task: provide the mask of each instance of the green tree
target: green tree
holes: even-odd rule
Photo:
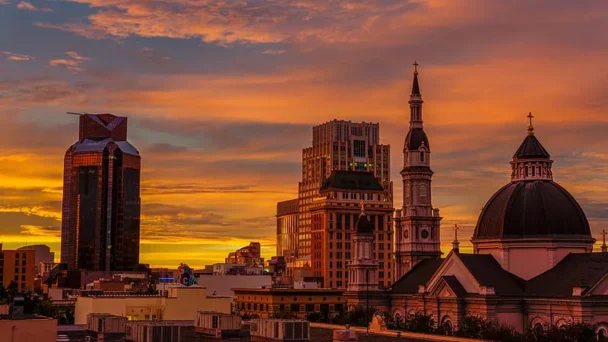
[[[332,320],[334,324],[338,324],[342,325],[349,324],[355,326],[366,327],[371,321],[374,316],[377,312],[377,308],[373,307],[368,308],[358,305],[351,310],[346,312],[342,312]]]
[[[426,315],[417,312],[415,314],[407,316],[404,322],[404,330],[409,331],[423,333],[433,333],[435,329],[435,323],[431,316],[432,315]]]
[[[280,311],[276,311],[271,314],[273,315],[270,315],[270,318],[281,319],[293,319],[297,317],[295,313],[288,311],[282,310]]]

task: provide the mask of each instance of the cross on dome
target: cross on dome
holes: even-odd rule
[[[530,111],[527,117],[529,118],[528,134],[530,135],[534,135],[534,130],[532,122],[532,120],[534,117]]]

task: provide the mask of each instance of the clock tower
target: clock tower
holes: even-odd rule
[[[429,142],[423,128],[422,106],[423,102],[420,92],[418,77],[418,65],[415,61],[413,84],[409,102],[410,106],[410,120],[409,131],[406,137],[403,151],[404,155],[404,167],[401,173],[403,184],[403,208],[397,211],[395,241],[396,245],[395,280],[399,279],[420,261],[427,258],[441,258],[440,241],[440,223],[441,219],[438,208],[432,208],[431,183],[433,172],[430,167],[431,163],[431,151]]]

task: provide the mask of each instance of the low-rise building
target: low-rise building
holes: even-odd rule
[[[175,286],[168,289],[166,296],[156,295],[134,295],[127,293],[119,294],[78,297],[76,301],[75,312],[75,324],[85,324],[88,313],[106,313],[126,317],[130,320],[185,320],[194,321],[199,310],[210,310],[225,313],[231,313],[232,297],[210,296],[206,288],[194,285],[189,287],[183,286]]]
[[[25,341],[48,342],[55,342],[57,337],[57,319],[34,315],[26,315],[17,319],[4,319],[0,318],[0,341]]]
[[[308,314],[315,313],[323,314],[329,317],[336,315],[345,309],[346,300],[343,295],[343,291],[338,289],[313,289],[305,288],[301,289],[273,288],[233,288],[235,295],[235,306],[236,312],[242,315],[257,315],[262,318],[272,317],[279,313],[289,312],[298,317],[302,318],[306,318]]]
[[[228,257],[224,259],[226,264],[245,264],[249,266],[252,265],[264,265],[264,260],[261,256],[261,246],[259,242],[252,242],[247,246],[243,247],[234,252],[229,253]]]
[[[248,275],[244,276],[238,275],[202,275],[197,278],[200,286],[207,288],[209,294],[219,296],[227,296],[234,297],[235,295],[231,288],[237,284],[242,288],[252,288],[271,287],[272,283],[272,277],[269,275]]]

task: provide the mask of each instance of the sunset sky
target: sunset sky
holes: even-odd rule
[[[536,135],[553,157],[555,180],[571,192],[585,210],[596,239],[608,222],[608,1],[564,0],[517,1],[391,0],[359,1],[303,0],[108,0],[38,1],[0,0],[0,240],[6,248],[45,242],[59,255],[63,161],[64,152],[78,137],[78,120],[65,111],[96,113],[106,112],[129,117],[129,139],[142,155],[142,233],[141,262],[157,266],[176,267],[182,261],[196,267],[223,260],[227,253],[252,241],[261,241],[265,258],[275,254],[276,202],[296,197],[302,149],[312,142],[312,126],[333,119],[380,122],[381,142],[392,145],[392,179],[395,184],[395,207],[401,207],[402,144],[408,129],[412,62],[418,60],[426,131],[431,142],[433,177],[433,205],[441,209],[443,250],[449,250],[454,222],[460,225],[461,248],[466,251],[481,207],[498,188],[509,181],[509,160],[526,135],[528,111],[535,115]]]

